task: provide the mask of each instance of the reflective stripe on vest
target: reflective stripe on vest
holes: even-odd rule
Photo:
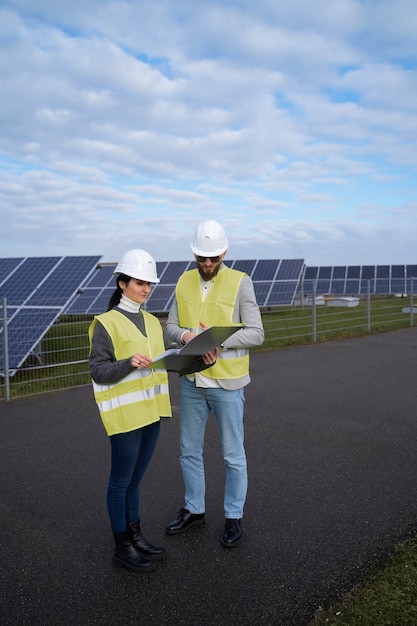
[[[147,368],[134,370],[127,376],[116,384],[98,384],[93,381],[93,388],[95,397],[105,429],[108,435],[126,432],[148,425],[159,420],[161,416],[168,417],[172,416],[168,385],[168,376],[165,370],[154,370]],[[97,323],[101,323],[109,334],[112,340],[116,359],[130,358],[134,353],[141,352],[153,358],[165,350],[164,346],[162,330],[159,320],[149,313],[142,311],[144,318],[147,337],[142,334],[132,321],[120,312],[113,310],[94,318],[89,330],[90,343]]]
[[[213,326],[234,325],[233,314],[241,281],[245,273],[225,267],[216,276],[203,302],[201,291],[200,275],[197,269],[185,272],[180,278],[177,284],[176,293],[178,308],[179,323],[181,327],[190,329],[194,333],[201,331],[200,322]],[[247,375],[249,371],[249,349],[244,349],[221,351],[215,365],[208,369],[204,370],[203,375],[213,379],[236,379]]]

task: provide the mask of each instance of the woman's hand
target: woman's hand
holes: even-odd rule
[[[140,368],[149,368],[152,361],[148,356],[140,353],[136,353],[138,354],[133,355],[131,359],[131,363],[132,367],[139,369]]]

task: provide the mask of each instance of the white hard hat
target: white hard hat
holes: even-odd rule
[[[114,274],[124,274],[130,277],[153,283],[159,283],[160,281],[157,276],[156,263],[152,256],[142,249],[132,249],[125,253],[122,257],[115,269]]]
[[[194,233],[191,243],[191,248],[194,254],[196,255],[212,257],[223,254],[228,249],[228,241],[223,227],[216,220],[207,220],[199,224]]]

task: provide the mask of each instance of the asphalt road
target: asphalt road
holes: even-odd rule
[[[142,488],[142,527],[148,539],[166,546],[169,555],[151,575],[133,574],[112,567],[113,540],[106,511],[105,496],[109,467],[109,446],[89,386],[45,396],[0,403],[0,522],[0,620],[3,626],[89,625],[183,625],[252,626],[263,625],[306,626],[320,606],[326,608],[381,562],[398,541],[415,533],[417,526],[417,386],[416,382],[417,328],[412,328],[381,335],[254,354],[251,359],[252,384],[246,388],[246,441],[249,470],[249,491],[243,526],[244,537],[240,548],[227,550],[219,544],[224,522],[222,506],[224,473],[214,418],[210,421],[206,438],[207,507],[205,525],[178,536],[165,536],[164,529],[183,504],[183,489],[178,457],[178,425],[179,378],[171,375],[171,391],[175,418],[162,424],[161,436]]]

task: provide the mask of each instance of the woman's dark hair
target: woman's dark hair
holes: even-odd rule
[[[119,284],[119,280],[127,284],[128,284],[131,279],[131,277],[121,273],[116,276],[116,288],[111,297],[108,306],[107,310],[109,311],[118,305],[120,301],[122,294],[122,290]]]

